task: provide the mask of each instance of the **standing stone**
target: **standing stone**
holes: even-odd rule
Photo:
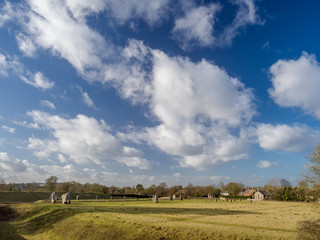
[[[153,201],[154,203],[158,203],[158,196],[157,195],[153,195]]]
[[[183,198],[181,194],[180,196],[180,200],[183,200]]]
[[[76,198],[76,200],[79,200],[79,195],[77,195]]]
[[[70,192],[66,193],[61,196],[62,202],[62,204],[70,204],[71,202],[70,197],[70,193],[68,193]]]
[[[52,203],[56,203],[57,199],[56,193],[54,192],[53,192],[50,197],[51,204]]]

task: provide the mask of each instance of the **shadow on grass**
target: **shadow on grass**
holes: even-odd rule
[[[51,209],[47,207],[38,207],[28,213],[19,220],[16,224],[22,234],[26,234],[41,233],[50,230],[53,226],[53,224],[73,216],[78,212],[74,210],[69,208],[60,209],[62,208],[51,208]]]
[[[99,213],[128,214],[143,215],[154,214],[177,215],[183,216],[184,215],[197,215],[208,216],[231,215],[258,214],[253,212],[234,210],[217,209],[207,208],[185,208],[151,207],[143,207],[121,206],[86,206],[72,205],[67,206],[40,206],[35,208],[21,218],[15,225],[20,229],[19,232],[23,234],[39,234],[52,229],[54,224],[74,216],[74,215],[84,213]]]
[[[5,240],[25,240],[25,238],[24,238],[18,234],[16,228],[14,226],[10,225],[10,223],[6,221],[0,221],[0,239]]]
[[[155,214],[178,215],[201,215],[208,216],[229,215],[233,215],[254,214],[259,214],[254,212],[235,210],[218,209],[206,208],[179,208],[149,207],[140,207],[124,206],[126,207],[120,206],[115,207],[113,206],[104,206],[102,207],[88,208],[89,211],[97,213],[98,212],[122,213],[129,214]]]

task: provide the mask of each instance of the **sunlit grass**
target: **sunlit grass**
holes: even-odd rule
[[[161,201],[157,204],[147,201],[132,201],[80,202],[74,201],[69,205],[42,203],[23,205],[29,208],[23,217],[11,223],[20,235],[27,239],[157,239],[296,239],[296,224],[302,220],[316,218],[317,214],[308,203],[286,202],[254,202],[244,201],[230,202],[198,200],[186,200],[182,201]]]

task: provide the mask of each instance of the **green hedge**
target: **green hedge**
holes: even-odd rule
[[[34,202],[40,200],[49,200],[50,197],[52,192],[0,192],[0,203],[4,203],[9,202],[7,203],[14,202]],[[98,196],[98,199],[110,199],[110,195],[106,194],[85,193],[70,193],[71,195],[71,200],[75,200],[77,195],[79,195],[79,200],[90,199],[96,199],[96,196]],[[63,193],[64,195],[64,192],[56,192],[58,198],[60,198]]]

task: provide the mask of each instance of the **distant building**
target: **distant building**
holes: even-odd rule
[[[256,191],[254,195],[254,199],[257,200],[264,200],[269,199],[271,195],[270,192],[261,190],[262,191]]]
[[[256,192],[256,189],[252,188],[249,188],[245,190],[241,195],[247,197],[253,197]]]

